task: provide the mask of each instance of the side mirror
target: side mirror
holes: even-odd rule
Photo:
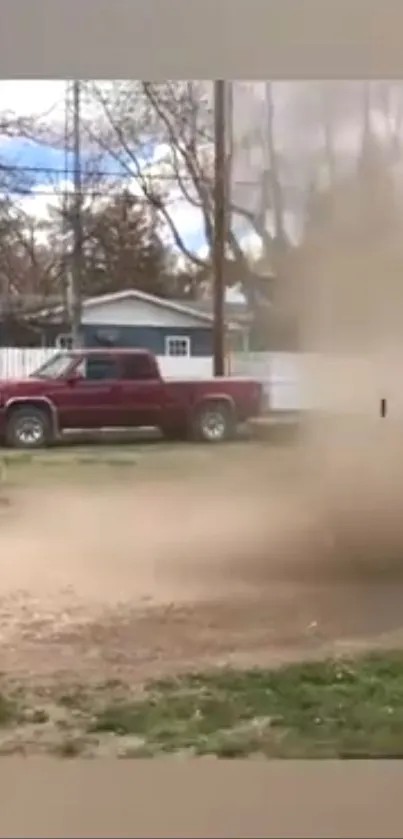
[[[68,374],[67,379],[67,383],[71,385],[73,385],[82,380],[82,376],[77,370],[73,370]]]

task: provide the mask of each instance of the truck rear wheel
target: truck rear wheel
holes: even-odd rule
[[[230,439],[234,436],[236,424],[231,406],[223,402],[212,402],[205,403],[197,411],[193,424],[193,429],[194,437],[201,441],[209,443],[217,443],[224,442]]]
[[[12,409],[7,420],[6,431],[6,441],[9,446],[20,449],[33,449],[45,447],[50,443],[52,435],[51,432],[51,422],[47,411],[33,406],[23,406],[23,407]]]

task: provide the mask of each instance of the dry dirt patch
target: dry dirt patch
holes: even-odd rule
[[[46,722],[32,721],[32,740],[48,744],[49,738],[67,751],[77,749],[65,719],[52,698],[55,683],[65,688],[122,683],[137,691],[147,679],[219,665],[263,666],[386,642],[391,632],[398,641],[402,625],[403,565],[390,560],[387,542],[381,563],[373,553],[364,561],[346,562],[349,545],[362,544],[362,521],[350,522],[350,542],[342,542],[342,553],[329,536],[336,508],[345,524],[343,507],[323,503],[331,496],[307,478],[295,453],[264,446],[224,459],[221,453],[206,466],[205,455],[186,453],[187,467],[169,471],[167,460],[174,459],[172,448],[166,455],[164,481],[155,466],[148,473],[144,465],[125,472],[124,479],[111,472],[103,483],[76,481],[18,481],[11,491],[11,507],[3,509],[0,538],[2,569],[0,584],[0,669],[9,683],[28,695],[45,691],[43,702],[33,698],[32,707],[47,715]],[[399,507],[394,507],[393,553],[403,542]],[[21,735],[27,743],[26,723],[20,734],[4,740],[3,748],[13,748]],[[366,525],[367,544],[374,542],[375,531]],[[374,495],[370,503],[382,511],[381,497]]]

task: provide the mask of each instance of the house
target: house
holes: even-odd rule
[[[213,348],[213,313],[184,302],[161,298],[133,289],[85,299],[82,305],[82,343],[87,347],[115,346],[148,348],[159,356],[205,357],[211,356]],[[41,332],[41,346],[54,346],[67,349],[71,344],[71,338],[66,322],[65,309],[61,304],[38,311],[26,318]],[[228,320],[226,324],[227,334],[230,340],[242,341],[244,326],[236,321]]]

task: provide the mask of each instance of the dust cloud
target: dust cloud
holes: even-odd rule
[[[2,570],[0,586],[0,655],[5,669],[49,674],[64,669],[107,676],[117,671],[138,679],[183,666],[230,661],[251,663],[276,661],[292,649],[303,655],[318,643],[353,642],[401,629],[403,513],[394,442],[381,469],[377,458],[364,465],[360,454],[349,454],[336,476],[326,479],[325,469],[307,470],[307,445],[279,452],[264,444],[260,454],[253,444],[242,469],[173,481],[151,482],[87,490],[81,485],[69,490],[60,486],[16,493],[10,510],[3,514],[0,535]]]
[[[91,622],[128,609],[151,613],[169,607],[186,609],[180,628],[189,650],[199,632],[201,647],[218,645],[222,656],[226,644],[205,636],[207,625],[223,635],[238,622],[238,642],[257,629],[262,646],[262,620],[267,622],[266,645],[274,649],[287,637],[297,644],[310,624],[322,626],[327,639],[378,633],[402,628],[400,601],[403,594],[403,421],[401,376],[403,304],[403,248],[399,231],[400,217],[392,184],[379,160],[339,187],[319,205],[297,260],[299,289],[291,276],[293,306],[299,307],[301,373],[306,404],[311,408],[302,421],[296,442],[278,450],[274,444],[251,445],[237,469],[223,466],[189,478],[162,482],[150,480],[86,490],[81,486],[68,490],[60,486],[19,493],[11,512],[2,516],[0,539],[2,570],[0,585],[0,643],[11,642],[24,613],[26,622],[48,618],[53,632],[73,621]],[[154,650],[149,617],[147,643],[151,655],[159,656],[171,630],[169,621]],[[387,400],[387,417],[380,417],[380,399]],[[135,645],[138,629],[133,625],[130,644]],[[178,645],[178,628],[172,616]]]
[[[315,408],[304,439],[307,457],[317,464],[317,476],[339,561],[361,558],[385,567],[403,557],[402,498],[400,487],[403,464],[403,392],[401,378],[403,355],[403,248],[401,236],[401,202],[379,148],[370,148],[361,169],[337,186],[319,202],[308,231],[302,260],[304,279],[308,291],[301,309],[301,344],[307,352],[306,380]]]

